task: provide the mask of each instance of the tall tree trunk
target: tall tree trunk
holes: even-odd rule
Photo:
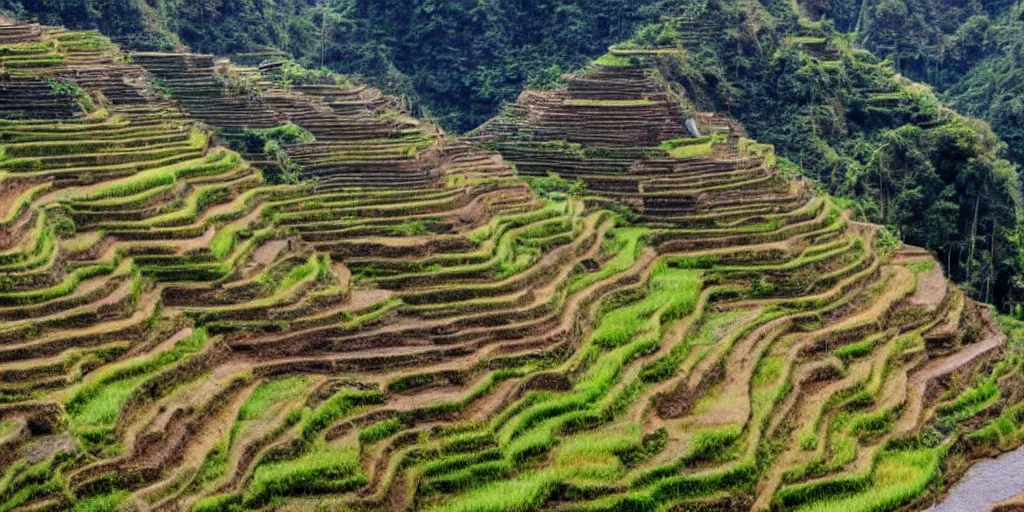
[[[995,237],[998,227],[995,217],[993,214],[992,231],[990,241],[990,266],[987,278],[985,301],[987,303],[992,303],[991,291],[993,275],[996,273],[995,264]]]
[[[963,257],[963,253],[966,246],[962,243],[960,243],[959,246],[960,250],[958,256],[958,265],[963,269],[967,268],[966,267]],[[967,273],[965,269],[964,271],[964,280],[968,279],[967,278]]]
[[[886,225],[888,219],[885,200],[884,193],[883,177],[880,168],[879,170],[879,189],[880,199],[882,211],[882,221],[883,225]]]
[[[951,279],[952,277],[951,260],[952,246],[953,245],[950,245],[947,250],[947,260],[946,273]]]
[[[967,270],[967,280],[969,284],[972,278],[971,269],[974,259],[976,240],[978,217],[979,216],[980,200],[980,192],[976,199],[970,237],[970,248],[968,253]]]
[[[863,42],[860,36],[864,17],[867,3],[868,0],[862,0],[859,7],[857,19],[854,29],[855,34],[857,34],[857,39]]]
[[[320,36],[321,40],[321,47],[320,66],[321,70],[324,66],[325,58],[325,48],[326,30],[327,10],[326,1],[321,1],[321,32]]]

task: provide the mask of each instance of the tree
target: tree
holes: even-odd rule
[[[354,6],[351,0],[341,1],[321,0],[313,11],[314,18],[319,18],[320,64],[320,68],[325,68],[327,42],[331,35],[331,29],[340,25],[354,26],[354,22],[348,18]]]

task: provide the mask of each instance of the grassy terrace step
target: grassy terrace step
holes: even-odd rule
[[[880,228],[860,223],[804,183],[780,174],[772,148],[744,139],[739,123],[718,113],[693,113],[650,65],[677,49],[617,49],[555,90],[525,92],[515,106],[462,142],[401,112],[401,102],[341,77],[316,73],[289,84],[272,70],[224,65],[211,55],[137,52],[128,65],[116,47],[96,33],[0,25],[0,54],[18,73],[0,77],[0,104],[25,108],[4,111],[0,124],[0,440],[0,500],[4,509],[266,510],[270,508],[464,511],[733,509],[890,510],[925,498],[951,453],[1007,447],[1022,418],[1006,401],[1019,385],[1021,359],[983,310],[947,285],[931,255],[894,245]],[[274,129],[288,121],[313,137],[277,140]],[[871,108],[887,109],[900,100],[877,90]],[[695,22],[678,22],[695,35],[718,30]],[[692,116],[705,137],[689,138],[684,121]],[[105,99],[88,106],[74,88]],[[199,123],[219,129],[214,139]]]

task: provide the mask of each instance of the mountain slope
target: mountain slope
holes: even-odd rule
[[[750,141],[728,114],[693,114],[703,135],[690,138],[683,114],[691,105],[656,65],[678,49],[616,51],[553,90],[531,92],[471,140],[457,140],[403,112],[399,101],[341,77],[284,64],[257,68],[233,65],[208,55],[152,52],[125,55],[98,34],[18,24],[0,27],[4,72],[0,76],[0,398],[0,497],[5,508],[178,510],[333,509],[380,510],[665,510],[672,508],[821,507],[823,492],[838,497],[844,510],[867,509],[881,496],[893,507],[924,498],[951,450],[969,456],[1003,445],[1003,432],[1021,429],[1014,411],[1021,375],[1018,343],[1008,344],[988,312],[947,282],[933,256],[861,221],[781,167],[772,147]],[[983,421],[1001,413],[997,431]]]
[[[671,2],[663,0],[625,1],[621,0],[525,2],[333,0],[325,1],[284,0],[273,2],[182,2],[174,0],[115,0],[99,2],[84,0],[55,4],[37,0],[0,0],[0,12],[78,29],[98,29],[117,42],[136,50],[169,50],[182,43],[194,51],[242,57],[256,63],[283,50],[313,69],[325,66],[342,73],[361,75],[377,86],[402,95],[437,118],[448,130],[467,131],[494,115],[501,103],[513,100],[527,82],[580,66],[602,53],[608,45],[629,37],[638,25],[655,21]]]
[[[966,285],[975,298],[995,303],[1006,312],[1018,301],[1019,249],[1016,238],[1020,180],[1015,167],[1001,156],[1005,146],[985,123],[959,115],[944,106],[928,86],[909,81],[894,71],[891,64],[855,47],[825,24],[800,20],[789,3],[710,2],[695,12],[641,29],[633,40],[615,48],[677,48],[683,50],[679,57],[659,56],[659,71],[694,103],[694,109],[729,111],[758,140],[775,145],[787,168],[801,169],[835,195],[856,199],[861,217],[890,226],[906,241],[935,251],[955,280]]]
[[[999,135],[1008,145],[1007,156],[1018,164],[1024,163],[1024,108],[1020,103],[1022,74],[1021,46],[1024,39],[1024,13],[1019,2],[1000,1],[959,3],[955,2],[913,0],[861,1],[831,1],[815,10],[814,16],[825,16],[835,21],[838,28],[846,32],[858,31],[856,37],[859,42],[880,56],[892,56],[898,70],[915,79],[930,83],[943,93],[943,98],[960,111],[989,121]]]

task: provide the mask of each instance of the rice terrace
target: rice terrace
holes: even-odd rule
[[[947,280],[945,255],[903,243],[893,231],[860,219],[850,201],[824,193],[726,112],[701,110],[669,69],[685,50],[633,39],[551,85],[527,90],[489,121],[460,137],[412,114],[403,101],[346,75],[308,69],[273,51],[228,58],[184,51],[128,51],[99,33],[10,20],[0,32],[0,510],[165,511],[318,510],[385,511],[919,511],[936,504],[973,463],[1024,443],[1024,329]],[[918,85],[811,22],[801,21],[802,32],[784,42],[828,71],[856,65],[869,78],[857,89],[870,98],[864,115],[904,115],[931,131],[963,122],[948,108],[917,108]],[[664,17],[661,26],[701,35],[691,20]],[[1000,510],[1024,509],[1020,497]]]

